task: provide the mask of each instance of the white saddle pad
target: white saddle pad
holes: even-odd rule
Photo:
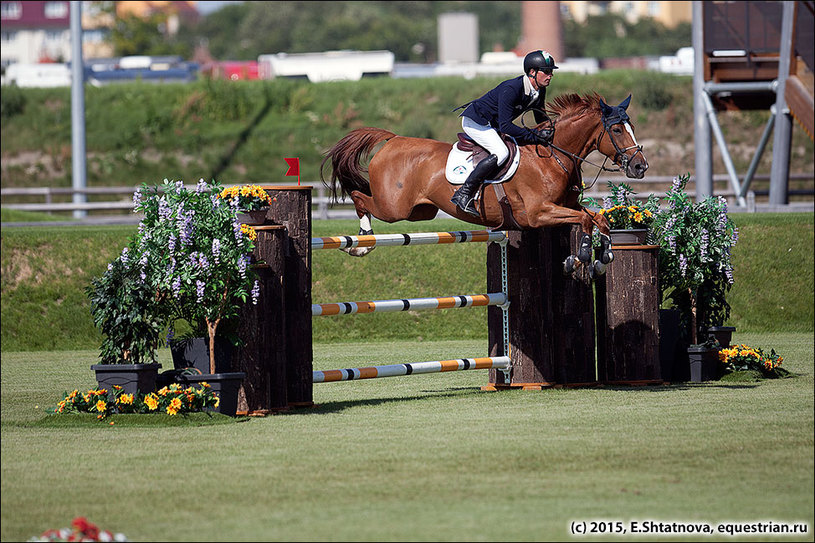
[[[451,184],[460,185],[464,183],[473,169],[473,163],[469,152],[460,151],[455,143],[448,156],[446,164],[445,173],[447,179]],[[521,152],[520,146],[507,172],[499,179],[485,180],[485,183],[500,183],[505,181],[512,177],[518,168]]]

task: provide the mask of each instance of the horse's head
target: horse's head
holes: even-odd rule
[[[628,178],[642,179],[648,167],[648,163],[642,151],[642,146],[637,143],[631,123],[626,111],[631,99],[631,94],[624,101],[617,106],[609,106],[601,98],[600,103],[602,117],[603,129],[597,143],[598,150],[605,155],[613,158],[613,162],[619,166],[625,173]]]

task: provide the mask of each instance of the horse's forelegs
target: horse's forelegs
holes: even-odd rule
[[[613,261],[614,255],[611,248],[610,227],[608,220],[604,215],[585,209],[584,212],[590,216],[593,224],[598,228],[601,247],[600,248],[600,258],[598,262],[595,262],[595,269],[600,274],[605,272],[606,265]]]
[[[365,213],[360,215],[359,219],[360,221],[360,225],[358,234],[359,236],[368,235],[373,235],[372,225],[371,224],[371,217],[370,213]],[[375,247],[364,247],[342,248],[341,250],[352,256],[363,257],[376,248]]]
[[[614,258],[610,250],[610,239],[602,233],[602,222],[605,218],[597,214],[584,209],[578,210],[551,204],[544,207],[534,218],[535,220],[529,225],[536,228],[541,227],[557,226],[564,224],[581,224],[582,233],[577,253],[568,256],[563,264],[564,274],[570,274],[583,265],[589,266],[592,275],[604,273],[607,264]],[[601,243],[602,247],[600,260],[592,261],[592,234],[595,224],[601,231]],[[607,221],[605,221],[606,231],[608,231]]]

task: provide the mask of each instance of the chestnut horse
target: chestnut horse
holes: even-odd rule
[[[519,145],[520,163],[513,177],[502,183],[503,193],[500,197],[489,185],[483,185],[478,208],[481,215],[477,218],[462,211],[450,201],[457,186],[449,183],[445,176],[445,165],[453,144],[428,139],[405,137],[377,128],[361,128],[351,131],[328,151],[321,167],[321,178],[337,199],[339,190],[353,200],[360,222],[360,234],[372,234],[370,216],[386,222],[432,220],[440,210],[464,221],[492,228],[531,229],[577,223],[581,225],[583,234],[578,254],[570,256],[564,264],[567,273],[581,264],[591,265],[591,234],[595,225],[601,233],[601,258],[592,265],[592,272],[603,273],[606,264],[613,259],[608,222],[604,216],[582,207],[579,202],[582,180],[581,163],[592,151],[597,150],[615,163],[630,178],[642,179],[648,166],[626,112],[631,96],[617,106],[608,106],[598,94],[584,95],[572,94],[559,96],[550,104],[548,113],[558,119],[552,145]],[[330,159],[333,170],[330,185],[323,176],[323,168]],[[346,251],[355,256],[364,256],[373,248],[357,247]],[[362,163],[381,142],[386,143],[372,155],[366,172]]]

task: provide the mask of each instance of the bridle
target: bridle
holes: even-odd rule
[[[630,145],[622,150],[614,138],[610,130],[611,127],[616,124],[627,124],[629,120],[628,115],[623,111],[618,110],[622,108],[616,108],[614,114],[610,115],[602,114],[603,130],[597,141],[597,148],[599,149],[600,142],[604,134],[608,134],[610,140],[615,150],[615,156],[613,160],[614,163],[620,162],[620,167],[617,171],[626,170],[631,160],[635,158],[638,154],[641,154],[643,149],[642,145]],[[635,153],[629,157],[626,152],[632,149],[636,149]]]
[[[548,147],[572,158],[575,162],[580,161],[590,164],[598,169],[595,179],[585,188],[590,188],[596,183],[601,171],[612,172],[618,172],[626,170],[631,160],[643,151],[643,145],[632,145],[621,149],[610,130],[613,125],[627,123],[630,119],[625,112],[616,107],[612,115],[608,115],[603,111],[601,118],[603,129],[596,143],[596,148],[599,149],[603,136],[607,134],[615,150],[614,163],[619,163],[615,169],[604,166],[609,158],[606,155],[602,164],[597,164],[585,158],[570,152],[551,143],[542,147]],[[553,157],[568,175],[568,170],[556,154],[552,152],[549,156]],[[539,151],[542,144],[536,142],[536,154],[540,157],[547,157]],[[632,149],[638,149],[635,153],[629,157],[626,152]],[[555,122],[549,120],[553,127]]]

